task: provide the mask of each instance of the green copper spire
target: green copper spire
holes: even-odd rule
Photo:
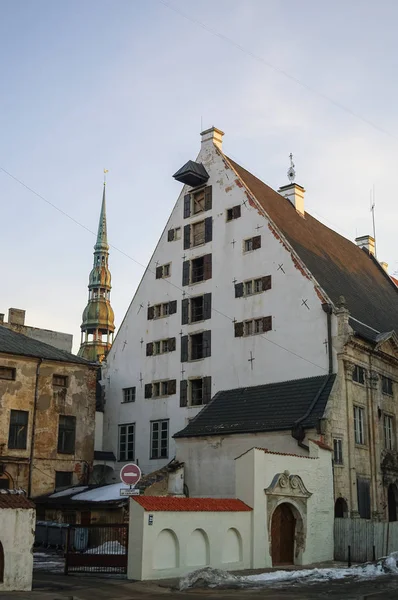
[[[83,313],[81,328],[81,344],[78,355],[92,361],[102,361],[109,350],[113,341],[114,327],[114,314],[110,303],[111,275],[108,267],[109,247],[107,240],[106,204],[105,191],[106,185],[104,180],[102,202],[96,242],[94,249],[94,263],[89,278],[89,294],[88,303]]]

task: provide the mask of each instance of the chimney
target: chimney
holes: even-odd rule
[[[1,326],[4,322],[4,313],[0,313],[0,324]]]
[[[362,249],[365,248],[368,252],[374,256],[375,256],[375,241],[373,237],[369,235],[364,235],[366,236],[361,236],[356,238],[355,241],[358,247]]]
[[[385,271],[388,272],[388,263],[384,262],[380,262],[380,264]]]
[[[10,308],[8,312],[8,323],[14,325],[18,325],[23,326],[25,323],[25,310],[18,309],[14,308]]]
[[[298,213],[302,216],[306,215],[305,214],[304,207],[304,199],[305,189],[297,183],[293,182],[289,184],[279,188],[278,193],[288,199],[295,208]]]
[[[222,138],[225,133],[220,130],[213,126],[213,127],[202,132],[201,133],[202,138],[201,143],[203,144],[211,142],[221,150],[222,150]]]

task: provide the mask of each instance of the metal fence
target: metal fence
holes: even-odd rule
[[[70,525],[67,531],[66,549],[65,556],[65,574],[73,572],[106,573],[118,573],[123,574],[127,573],[128,545],[128,525],[124,524],[109,524],[105,525]]]
[[[348,561],[350,559],[355,562],[364,562],[374,560],[387,555],[394,551],[398,551],[398,522],[379,522],[362,519],[337,518],[334,522],[334,556],[335,560]]]
[[[67,532],[69,525],[67,524],[45,521],[39,521],[36,523],[35,538],[35,546],[39,546],[49,548],[61,549],[65,548]]]

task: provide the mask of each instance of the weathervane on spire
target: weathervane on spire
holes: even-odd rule
[[[106,185],[106,174],[108,173],[108,169],[103,168],[105,169],[103,169],[104,175],[104,185]]]
[[[295,166],[293,162],[293,155],[291,152],[289,156],[290,160],[290,168],[289,168],[287,173],[289,181],[292,183],[293,183],[296,175],[295,169],[294,168]]]

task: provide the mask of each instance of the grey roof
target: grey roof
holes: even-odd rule
[[[315,427],[318,421],[322,416],[336,376],[335,374],[236,389],[221,391],[217,393],[209,404],[182,430],[174,434],[176,438],[274,431],[291,429],[296,422],[300,421],[304,429]]]
[[[190,160],[180,168],[173,176],[177,181],[181,182],[193,187],[197,186],[204,183],[209,179],[209,175],[206,170],[202,163],[198,163]]]
[[[88,365],[93,364],[88,361],[80,357],[24,335],[13,331],[0,325],[0,353],[4,353],[22,356],[28,356],[40,358],[47,360],[76,363]]]
[[[377,342],[380,332],[357,320],[350,317],[349,320],[349,324],[354,331],[355,335],[364,339],[371,342]]]

